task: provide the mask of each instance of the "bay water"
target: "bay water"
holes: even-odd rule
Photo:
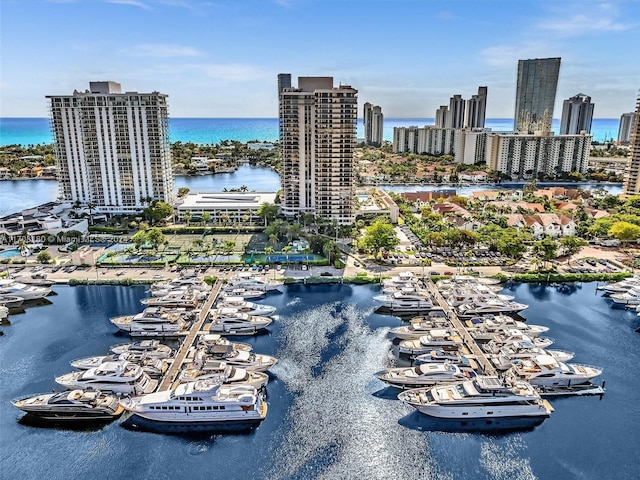
[[[375,378],[374,373],[395,363],[388,329],[403,323],[398,317],[377,314],[372,296],[380,291],[378,286],[327,285],[290,285],[260,301],[278,308],[269,334],[247,339],[257,352],[278,356],[268,388],[269,411],[266,420],[252,433],[240,435],[162,435],[127,430],[117,421],[102,428],[79,430],[36,427],[20,424],[21,412],[8,403],[12,398],[59,389],[53,377],[73,370],[68,361],[84,356],[106,354],[108,346],[129,340],[107,321],[111,316],[141,312],[140,299],[148,295],[145,287],[85,286],[56,286],[49,305],[28,308],[25,313],[12,315],[0,338],[0,471],[6,479],[134,478],[285,479],[561,479],[639,479],[640,469],[636,454],[637,438],[640,428],[640,385],[635,375],[640,357],[640,336],[634,331],[640,324],[635,312],[612,308],[596,291],[596,283],[573,284],[560,287],[532,284],[512,284],[505,291],[531,307],[523,313],[530,323],[548,325],[556,347],[576,352],[575,362],[602,366],[607,391],[604,397],[571,397],[551,400],[555,412],[537,428],[521,431],[488,433],[432,432],[426,418],[393,398],[398,393]]]

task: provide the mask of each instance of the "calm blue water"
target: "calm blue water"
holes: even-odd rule
[[[170,141],[193,142],[199,144],[214,144],[224,140],[234,140],[245,142],[253,140],[266,141],[274,141],[278,139],[278,118],[170,118]],[[48,144],[53,142],[48,118],[0,118],[0,145],[19,144],[25,145],[34,144]],[[384,138],[389,141],[393,141],[393,127],[400,127],[434,125],[434,118],[387,118],[384,123]],[[595,141],[602,141],[606,139],[617,138],[619,119],[593,119],[592,132]],[[510,131],[513,127],[513,119],[487,119],[486,126],[496,131]],[[361,118],[358,122],[358,138],[364,137]],[[555,132],[559,132],[559,120],[555,119],[552,126]]]
[[[640,322],[633,312],[611,309],[592,284],[576,285],[570,292],[560,293],[555,288],[516,284],[509,289],[516,299],[531,304],[525,315],[531,322],[550,326],[557,347],[576,351],[575,361],[603,366],[607,392],[604,398],[565,398],[552,401],[555,411],[541,426],[529,431],[493,435],[423,431],[412,428],[425,422],[413,409],[398,402],[372,374],[394,362],[386,332],[401,322],[396,318],[372,313],[375,306],[371,298],[378,286],[290,286],[282,293],[271,294],[263,302],[277,307],[279,316],[267,335],[249,340],[258,352],[276,355],[280,359],[268,388],[269,414],[257,431],[246,435],[201,437],[156,435],[125,430],[117,422],[100,429],[82,432],[24,426],[16,421],[22,414],[8,403],[13,397],[55,389],[54,376],[70,371],[69,361],[82,356],[103,354],[110,345],[127,340],[106,320],[110,316],[140,311],[139,299],[145,296],[144,287],[56,287],[50,305],[28,309],[25,314],[10,316],[11,325],[1,327],[5,334],[0,340],[0,467],[4,478],[37,479],[94,478],[98,471],[100,478],[162,478],[341,479],[345,478],[462,479],[637,479],[640,475],[636,449],[640,420],[639,385],[634,376],[640,357],[640,335],[633,332]]]

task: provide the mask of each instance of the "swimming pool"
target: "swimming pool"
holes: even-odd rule
[[[0,252],[0,258],[7,258],[15,256],[20,254],[20,250],[16,249],[11,249],[9,250],[8,250]]]

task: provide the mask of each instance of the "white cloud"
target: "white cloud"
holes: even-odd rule
[[[481,50],[480,54],[485,60],[487,64],[497,67],[509,67],[513,69],[519,59],[542,57],[550,57],[554,56],[548,50],[548,48],[541,43],[528,43],[520,45],[499,45],[486,48]]]
[[[543,30],[550,30],[560,36],[568,37],[575,36],[597,32],[613,32],[629,30],[638,27],[639,23],[626,23],[619,20],[619,13],[617,7],[610,3],[585,3],[569,5],[569,9],[558,10],[553,12],[553,16],[540,21],[537,26]],[[579,13],[573,13],[578,9]]]
[[[188,46],[165,44],[140,44],[122,51],[124,53],[132,56],[151,57],[160,57],[164,58],[171,57],[195,57],[202,56],[204,53],[193,47]]]
[[[118,4],[123,5],[134,6],[140,8],[146,9],[150,9],[151,7],[145,3],[137,0],[106,0],[106,3]]]

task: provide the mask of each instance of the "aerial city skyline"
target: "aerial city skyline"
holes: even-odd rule
[[[340,2],[341,15],[349,20],[349,29],[332,21],[332,8],[319,1],[215,2],[140,0],[123,2],[37,1],[3,3],[2,66],[0,73],[0,117],[47,117],[47,104],[41,99],[51,92],[69,92],[90,81],[116,78],[134,91],[163,91],[172,96],[172,117],[276,117],[277,101],[272,94],[272,77],[283,71],[298,71],[317,76],[332,75],[338,83],[357,85],[362,99],[382,107],[387,118],[429,118],[451,93],[466,92],[478,85],[488,86],[492,100],[487,105],[486,118],[511,118],[515,109],[516,60],[527,58],[563,58],[554,112],[559,119],[563,100],[584,92],[596,103],[595,118],[619,118],[623,113],[632,111],[638,87],[639,67],[627,58],[625,46],[638,43],[638,25],[626,19],[640,17],[637,2],[517,2],[479,2],[461,1],[435,7],[429,2],[411,2],[411,15],[407,15],[406,2],[372,2],[365,10],[360,2]],[[417,48],[433,38],[443,39],[437,48]],[[371,49],[371,31],[383,32],[381,40]],[[95,25],[83,20],[98,17],[105,20]],[[74,24],[73,28],[57,29],[60,24]],[[39,38],[48,38],[45,48]]]

